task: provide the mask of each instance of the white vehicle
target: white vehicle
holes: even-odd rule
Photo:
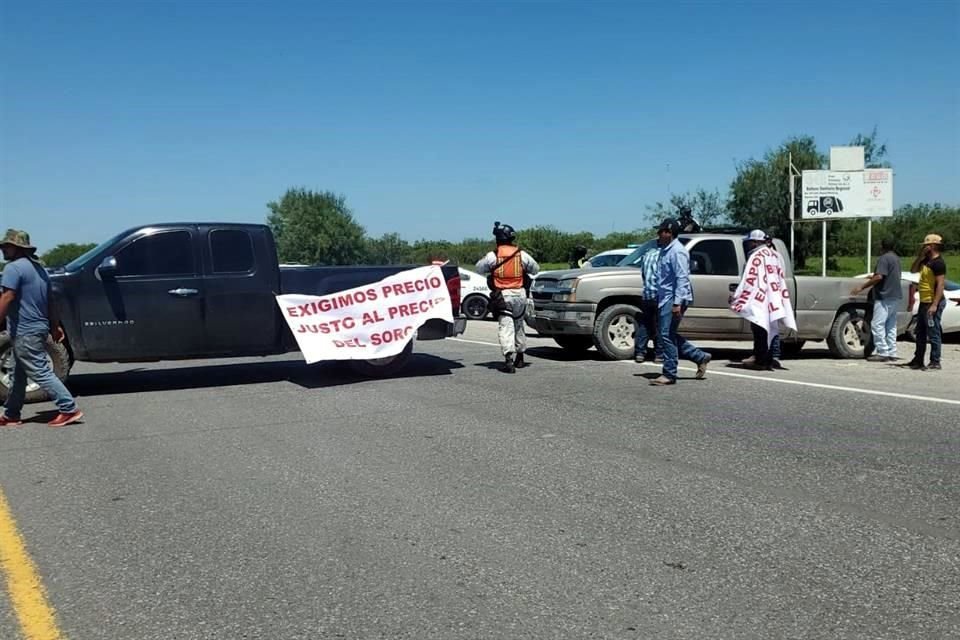
[[[488,314],[488,309],[490,290],[487,284],[486,277],[472,271],[459,267],[461,282],[461,308],[464,314],[471,320],[481,320]]]
[[[945,284],[944,296],[947,302],[942,318],[942,329],[944,333],[960,332],[960,284],[947,280]],[[915,317],[919,306],[919,299],[917,288],[919,281],[919,274],[906,271],[902,271],[901,279],[910,283],[911,310]],[[916,319],[913,318],[904,333],[912,339]],[[866,278],[873,274],[862,274],[856,277]]]

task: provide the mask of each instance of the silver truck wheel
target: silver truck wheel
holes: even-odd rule
[[[413,342],[412,338],[401,353],[394,356],[368,360],[354,360],[348,361],[348,366],[357,374],[365,377],[376,378],[388,377],[397,373],[406,366],[412,358],[413,352]]]
[[[863,310],[859,309],[849,309],[838,312],[827,338],[827,343],[831,352],[835,357],[847,359],[865,358],[871,354],[874,348],[871,332]]]
[[[0,399],[6,400],[13,383],[14,359],[12,346],[8,334],[0,334]],[[48,338],[47,345],[47,352],[49,361],[55,374],[60,380],[65,381],[69,375],[71,364],[69,353],[65,345],[54,342]],[[31,379],[27,380],[25,403],[43,402],[48,399],[48,394]]]
[[[461,307],[465,315],[472,320],[480,320],[487,316],[488,310],[488,301],[485,296],[478,294],[471,294],[462,303]]]
[[[588,350],[594,346],[594,342],[592,336],[576,335],[561,335],[559,336],[554,336],[554,340],[561,348],[574,352],[582,352]]]
[[[639,310],[637,306],[626,304],[613,304],[597,316],[594,326],[593,339],[595,346],[609,360],[623,360],[632,358],[634,354],[635,332],[635,317]]]

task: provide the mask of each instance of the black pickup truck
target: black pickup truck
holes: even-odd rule
[[[375,282],[412,266],[280,266],[273,236],[268,226],[252,224],[166,223],[133,228],[121,233],[51,274],[51,284],[66,336],[64,343],[47,346],[57,375],[65,380],[74,361],[105,362],[149,362],[187,359],[274,355],[299,350],[274,298],[279,293],[323,295]],[[417,339],[432,340],[458,335],[465,330],[465,319],[460,316],[460,277],[456,266],[443,266],[443,270],[453,307],[454,325],[441,320],[429,320],[418,330]],[[405,365],[412,354],[412,340],[404,352],[395,357],[364,361],[348,361],[350,366],[363,375],[374,377],[392,375]],[[5,333],[0,334],[0,394],[5,398],[12,380],[13,360],[9,340]],[[28,401],[42,400],[45,394],[31,382],[28,388]]]

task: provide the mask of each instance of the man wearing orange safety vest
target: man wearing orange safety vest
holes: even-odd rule
[[[490,252],[476,264],[476,272],[488,276],[488,284],[491,290],[490,309],[499,322],[498,337],[504,359],[503,372],[510,373],[526,366],[523,355],[526,348],[526,339],[524,322],[527,305],[527,291],[525,287],[527,278],[538,273],[539,265],[531,256],[516,246],[516,235],[513,227],[495,222],[493,231],[496,241],[496,250]]]

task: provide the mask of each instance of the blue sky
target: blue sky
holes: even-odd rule
[[[639,227],[647,204],[699,186],[725,193],[738,161],[759,156],[793,134],[812,134],[824,150],[876,125],[895,169],[895,204],[940,201],[960,205],[960,2],[830,3],[453,2],[17,2],[0,0],[0,226],[28,228],[41,250],[61,242],[99,241],[130,225],[169,220],[265,221],[267,203],[293,185],[341,192],[369,233],[454,240],[488,234],[494,218],[521,227],[544,224],[602,234]]]

